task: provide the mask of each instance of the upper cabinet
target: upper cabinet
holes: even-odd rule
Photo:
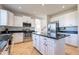
[[[13,13],[10,12],[6,10],[2,10],[1,8],[0,13],[0,25],[9,26],[13,26],[13,21],[14,19],[13,15],[14,17]]]
[[[8,25],[10,26],[14,26],[14,21],[15,23],[14,18],[14,14],[13,13],[8,11]]]
[[[73,11],[75,12],[70,12],[66,14],[61,15],[51,18],[51,21],[49,22],[59,21],[59,27],[60,27],[73,26],[77,26],[77,11]]]
[[[0,25],[7,25],[8,14],[7,11],[3,10],[0,10]]]
[[[77,12],[76,11],[74,12],[70,12],[72,13],[65,14],[59,17],[59,25],[60,27],[73,26],[77,26],[77,21],[76,16]]]

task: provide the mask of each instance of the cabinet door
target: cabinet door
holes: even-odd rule
[[[39,51],[43,54],[45,54],[45,43],[44,38],[46,37],[40,36],[40,46],[39,44],[40,50]]]
[[[8,23],[7,24],[8,20],[8,14],[6,10],[0,10],[0,25],[7,25]]]
[[[14,26],[14,14],[13,13],[8,11],[8,25],[10,26]]]
[[[77,39],[78,41],[78,35],[76,34],[71,34],[71,43],[70,41],[71,45],[78,46]]]
[[[65,38],[66,42],[65,40],[66,43],[74,46],[78,46],[78,41],[77,43],[78,37],[78,35],[76,34],[69,34],[71,35]]]
[[[48,55],[54,55],[56,44],[54,40],[50,38],[48,38],[47,43],[48,51]]]
[[[13,36],[13,43],[18,43],[23,42],[23,33],[14,33]]]
[[[70,36],[63,38],[65,39],[65,43],[68,44],[70,44],[71,40]]]
[[[73,12],[59,16],[59,27],[63,27],[70,26],[77,26],[76,16],[77,12],[75,12],[77,11]]]
[[[35,40],[36,40],[35,36],[36,38],[35,34],[32,34],[33,45],[35,48],[36,42]]]
[[[64,16],[59,16],[59,27],[64,27],[64,22],[65,24],[64,17]]]
[[[38,35],[35,36],[35,41],[36,45],[35,45],[38,50],[40,49],[39,44],[39,42],[40,36]]]
[[[40,37],[40,51],[43,55],[47,55],[48,53],[47,41],[47,37],[41,36]]]

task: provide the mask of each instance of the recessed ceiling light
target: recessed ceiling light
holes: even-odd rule
[[[23,7],[19,6],[18,8],[21,9]]]
[[[65,8],[63,5],[62,8]]]

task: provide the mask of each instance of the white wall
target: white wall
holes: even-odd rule
[[[41,21],[41,33],[47,33],[47,15],[43,15]]]
[[[40,34],[41,32],[41,20],[39,19],[35,19],[35,31]]]

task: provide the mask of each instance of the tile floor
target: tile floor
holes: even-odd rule
[[[37,50],[33,48],[33,44],[32,41],[28,41],[28,42],[21,43],[19,44],[15,44],[11,49],[11,55],[41,55]],[[77,50],[78,52],[77,48],[75,48],[71,46],[66,45],[65,48],[66,55],[77,55]]]

